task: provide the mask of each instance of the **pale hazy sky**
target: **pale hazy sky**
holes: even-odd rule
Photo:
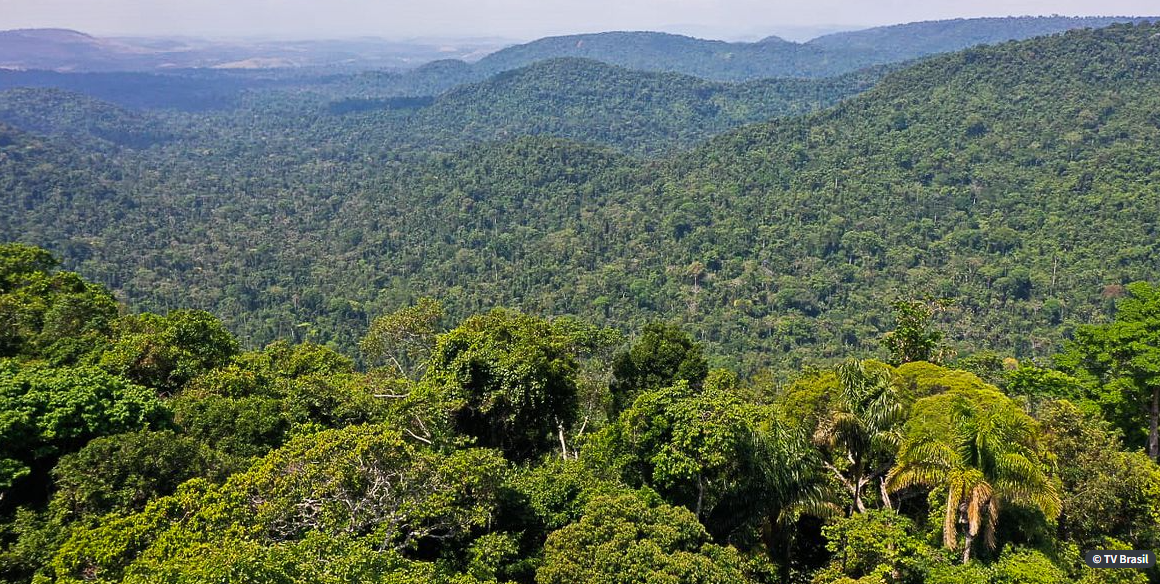
[[[694,30],[730,32],[736,37],[799,27],[835,25],[853,27],[961,17],[1022,15],[1152,15],[1160,12],[1157,0],[804,0],[297,0],[0,0],[0,28],[66,27],[98,34],[184,34],[202,36],[265,36],[327,38],[366,35],[400,38],[423,36],[498,36],[527,39],[546,35],[609,30]]]

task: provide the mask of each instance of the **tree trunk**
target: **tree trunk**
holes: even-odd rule
[[[853,496],[856,509],[858,513],[866,513],[866,508],[864,503],[862,500],[862,492],[866,478],[859,477],[855,483]]]
[[[969,532],[969,527],[967,532],[964,536],[964,546],[962,554],[962,563],[966,564],[970,561],[971,551],[972,546],[974,538]]]
[[[884,508],[888,510],[894,510],[893,505],[888,492],[886,485],[885,477],[879,477],[879,486]]]
[[[699,520],[701,519],[702,509],[704,490],[704,484],[703,477],[698,473],[698,491],[696,507],[696,516]]]
[[[1160,386],[1155,386],[1152,390],[1152,397],[1150,409],[1150,427],[1148,443],[1148,451],[1150,456],[1153,460],[1160,461],[1160,427],[1160,392]]]
[[[769,511],[762,527],[762,540],[766,547],[767,555],[773,562],[777,564],[778,582],[789,582],[791,575],[792,550],[793,546],[793,527],[785,528],[781,527],[779,523],[780,510]]]
[[[897,563],[892,563],[890,572],[891,576],[890,582],[895,583],[902,582],[902,575]],[[892,540],[887,546],[887,550],[891,552],[891,556],[895,550],[896,546],[894,542]]]

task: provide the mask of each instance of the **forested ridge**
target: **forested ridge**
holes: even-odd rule
[[[0,120],[33,133],[65,136],[98,147],[102,141],[139,150],[158,142],[180,138],[185,145],[200,140],[209,145],[249,139],[256,129],[290,139],[365,141],[388,151],[459,151],[468,145],[530,135],[548,135],[607,145],[629,153],[654,156],[686,150],[719,133],[750,123],[819,110],[869,88],[894,66],[875,67],[825,80],[767,79],[735,84],[711,82],[684,75],[634,71],[585,59],[552,59],[500,74],[481,82],[458,85],[436,96],[400,91],[391,80],[367,74],[263,80],[251,79],[245,92],[222,79],[187,80],[204,86],[202,95],[187,93],[187,82],[172,83],[173,76],[155,76],[138,84],[152,86],[156,96],[144,99],[131,83],[123,95],[116,76],[86,75],[90,83],[45,83],[48,87],[16,87],[0,92]],[[8,81],[15,85],[28,77],[18,76]],[[216,100],[219,107],[208,107],[202,102]]]
[[[261,345],[276,338],[310,339],[350,348],[370,319],[424,295],[439,296],[451,314],[461,318],[499,304],[543,314],[574,314],[631,330],[656,317],[687,322],[715,357],[741,363],[745,372],[874,350],[890,298],[918,295],[954,297],[956,304],[943,313],[964,353],[987,349],[1036,358],[1054,352],[1076,323],[1105,319],[1126,282],[1156,277],[1156,169],[1150,164],[1158,136],[1155,26],[1117,26],[977,49],[929,60],[889,75],[873,89],[824,112],[748,127],[666,160],[640,161],[604,148],[544,136],[515,138],[448,153],[388,147],[373,113],[334,115],[290,101],[255,96],[257,107],[170,120],[150,127],[178,137],[144,149],[86,150],[8,130],[3,163],[8,166],[3,232],[58,250],[73,267],[122,293],[136,306],[157,311],[186,306],[212,310],[247,342]]]

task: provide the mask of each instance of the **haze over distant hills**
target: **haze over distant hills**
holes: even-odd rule
[[[493,39],[461,40],[453,42],[422,41],[402,42],[373,38],[291,41],[254,40],[214,41],[190,38],[102,38],[66,29],[0,30],[0,69],[41,69],[59,71],[148,71],[195,68],[246,69],[303,67],[407,69],[437,59],[454,58],[471,62],[511,42]]]
[[[1079,28],[1100,28],[1116,22],[1152,20],[1148,17],[1070,17],[1055,16],[959,19],[905,24],[824,35],[802,44],[771,36],[756,42],[726,42],[658,32],[611,32],[549,37],[518,45],[495,39],[399,42],[373,38],[342,40],[284,41],[214,41],[186,38],[101,38],[70,30],[50,29],[0,31],[0,68],[66,71],[158,71],[189,68],[264,69],[312,67],[343,68],[349,70],[385,69],[408,70],[443,58],[475,63],[455,83],[481,80],[493,74],[552,58],[567,57],[587,58],[634,69],[681,73],[719,81],[736,81],[775,77],[822,77],[842,74],[872,65],[902,61],[977,45],[1029,38]]]

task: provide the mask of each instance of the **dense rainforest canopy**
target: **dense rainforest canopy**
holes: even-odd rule
[[[1131,285],[1111,324],[1085,327],[1052,369],[1027,361],[964,361],[947,366],[906,358],[942,343],[922,303],[898,303],[891,363],[851,358],[830,369],[808,368],[786,384],[710,367],[698,342],[672,323],[654,322],[630,342],[621,333],[570,317],[547,319],[500,308],[455,323],[435,298],[375,319],[363,339],[364,359],[384,366],[359,370],[352,358],[316,344],[279,341],[247,352],[210,313],[181,309],[162,315],[121,313],[107,290],[57,268],[55,258],[37,247],[0,245],[0,320],[6,324],[0,358],[0,579],[7,582],[638,582],[1044,582],[1150,582],[1160,576],[1155,570],[1097,571],[1082,565],[1081,549],[1160,548],[1160,466],[1139,448],[1156,420],[1132,415],[1160,386],[1137,372],[1160,352],[1160,290],[1143,283]]]
[[[1082,549],[1160,549],[1160,186],[1160,24],[1135,23],[1012,42],[818,79],[758,79],[737,83],[638,70],[565,55],[486,77],[480,66],[441,61],[409,73],[179,72],[164,75],[1,72],[0,111],[0,582],[796,582],[827,583],[972,582],[1160,582],[1160,571],[1086,569]],[[897,61],[898,30],[883,29],[876,64]],[[980,22],[923,25],[973,39]]]

